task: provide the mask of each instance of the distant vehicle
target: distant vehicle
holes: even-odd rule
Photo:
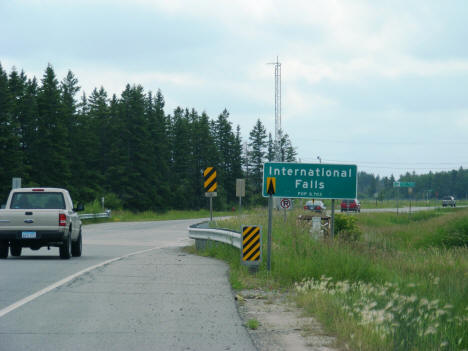
[[[341,205],[341,212],[349,211],[360,212],[361,206],[359,200],[355,199],[351,199],[349,200],[342,200]]]
[[[4,209],[0,210],[0,259],[7,259],[9,247],[12,256],[20,256],[23,247],[28,247],[34,250],[38,250],[43,246],[49,247],[54,246],[59,248],[60,257],[67,260],[72,256],[79,257],[82,253],[82,241],[81,220],[76,212],[85,209],[81,204],[74,208],[68,190],[56,188],[18,188],[11,191]]]
[[[456,207],[456,201],[454,197],[452,196],[445,196],[442,200],[442,206],[445,207],[449,206],[452,207]]]
[[[323,202],[318,200],[319,201],[307,201],[304,207],[304,209],[313,211],[318,213],[322,212],[326,210],[326,207]]]

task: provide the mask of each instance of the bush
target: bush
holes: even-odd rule
[[[362,234],[360,229],[356,223],[356,217],[347,215],[337,214],[335,217],[335,235],[340,239],[347,241],[358,241]]]
[[[122,200],[115,194],[113,193],[109,193],[104,196],[105,204],[105,208],[116,210],[122,209],[123,205],[123,204]]]
[[[440,229],[440,233],[442,237],[442,242],[443,246],[450,247],[468,247],[468,220],[467,216],[462,218],[456,219],[449,223],[447,225],[445,228]]]

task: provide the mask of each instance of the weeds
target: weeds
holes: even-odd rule
[[[231,265],[231,277],[235,277],[239,287],[294,288],[301,292],[297,300],[305,309],[315,316],[331,331],[338,335],[344,344],[360,350],[468,350],[468,249],[464,240],[468,221],[466,208],[423,212],[416,214],[345,214],[345,225],[355,226],[363,233],[356,241],[334,240],[314,240],[309,233],[309,224],[295,220],[300,211],[289,212],[286,222],[280,214],[273,217],[272,269],[268,273],[263,262],[258,273],[251,275],[239,263],[238,251],[227,260]],[[258,210],[251,215],[219,222],[218,226],[239,230],[242,224],[262,225],[266,233],[267,227],[266,210]],[[218,257],[223,256],[217,250],[227,250],[219,246],[210,254]],[[266,240],[264,240],[264,250],[266,254]]]
[[[258,320],[254,319],[249,319],[247,323],[247,327],[250,329],[254,330],[258,329],[259,325],[260,324]]]

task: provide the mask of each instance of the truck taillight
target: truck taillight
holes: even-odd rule
[[[59,226],[66,226],[66,224],[67,218],[65,214],[61,213],[59,215]]]

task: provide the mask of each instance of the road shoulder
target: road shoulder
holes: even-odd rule
[[[256,289],[254,290],[244,290],[237,292],[236,297],[239,313],[243,322],[252,338],[255,345],[259,351],[273,351],[294,350],[300,351],[304,350],[337,351],[335,338],[327,334],[313,317],[306,317],[300,309],[296,307],[291,297],[288,293],[282,293],[275,291],[265,291]],[[251,323],[259,322],[257,329],[252,329],[247,326]]]

